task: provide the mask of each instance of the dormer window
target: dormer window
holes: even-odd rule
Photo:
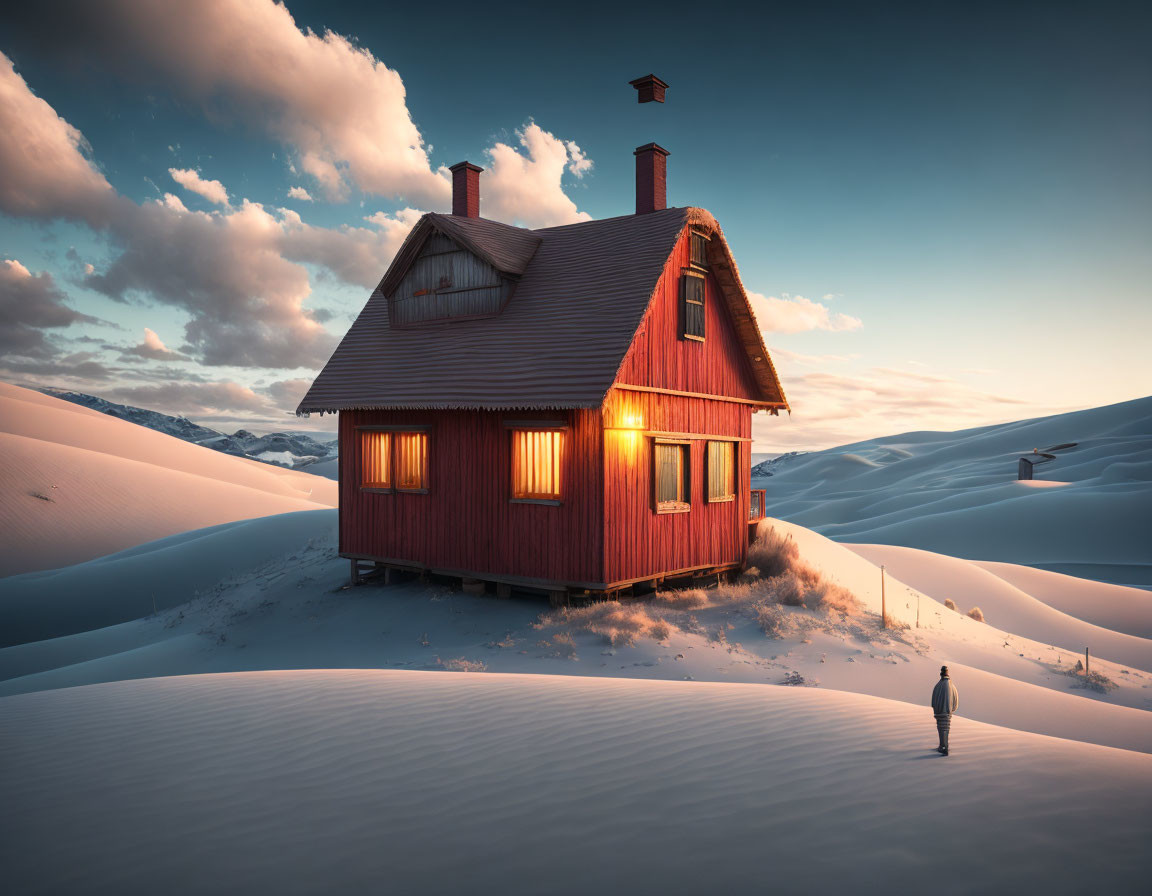
[[[705,273],[691,269],[686,269],[682,272],[681,283],[681,337],[690,340],[703,341],[705,337]]]

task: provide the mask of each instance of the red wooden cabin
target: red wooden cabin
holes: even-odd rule
[[[721,230],[710,213],[698,208],[664,208],[664,150],[653,144],[637,150],[637,214],[533,231],[479,218],[479,168],[464,162],[454,168],[453,215],[427,214],[416,224],[381,282],[300,405],[299,412],[340,412],[340,553],[352,561],[354,579],[362,563],[416,569],[497,583],[502,594],[514,586],[563,593],[607,593],[676,576],[734,570],[745,564],[750,514],[749,484],[752,412],[788,407]]]

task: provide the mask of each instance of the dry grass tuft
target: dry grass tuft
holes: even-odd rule
[[[771,578],[782,574],[799,565],[799,548],[790,536],[783,536],[774,528],[770,528],[760,535],[749,548],[747,560],[750,567],[756,568],[761,578]]]
[[[949,609],[954,611],[959,612],[955,603],[950,599],[945,599],[944,606]]]
[[[968,611],[967,615],[976,621],[981,622],[985,622],[985,618],[984,615],[979,607],[974,607]]]
[[[564,608],[542,620],[545,624],[592,632],[599,635],[612,647],[633,645],[638,637],[646,636],[665,641],[671,634],[673,627],[663,619],[651,615],[646,604],[608,601],[579,608]]]
[[[473,672],[484,672],[487,668],[485,663],[478,661],[471,661],[463,657],[443,660],[438,657],[437,664],[444,669],[450,671]]]

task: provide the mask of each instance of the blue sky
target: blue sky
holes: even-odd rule
[[[99,6],[53,1],[19,12],[0,33],[0,51],[11,63],[0,105],[0,301],[8,328],[0,374],[10,381],[77,388],[225,427],[330,426],[285,416],[388,262],[417,210],[447,210],[442,167],[467,158],[484,166],[482,215],[536,226],[632,212],[634,146],[654,140],[669,149],[669,202],[712,210],[727,234],[795,411],[790,418],[756,417],[757,449],[819,448],[903,430],[959,428],[1123,400],[1152,392],[1146,334],[1152,321],[1152,62],[1147,51],[1150,17],[1138,4],[844,5],[730,8],[691,4],[524,7],[290,1],[286,12],[263,0],[167,4],[160,15],[141,0],[112,0]],[[671,85],[666,104],[637,105],[628,81],[652,70]]]

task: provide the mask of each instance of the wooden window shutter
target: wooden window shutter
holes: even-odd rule
[[[699,272],[684,270],[681,279],[681,305],[682,337],[702,341],[705,337],[705,276]]]

